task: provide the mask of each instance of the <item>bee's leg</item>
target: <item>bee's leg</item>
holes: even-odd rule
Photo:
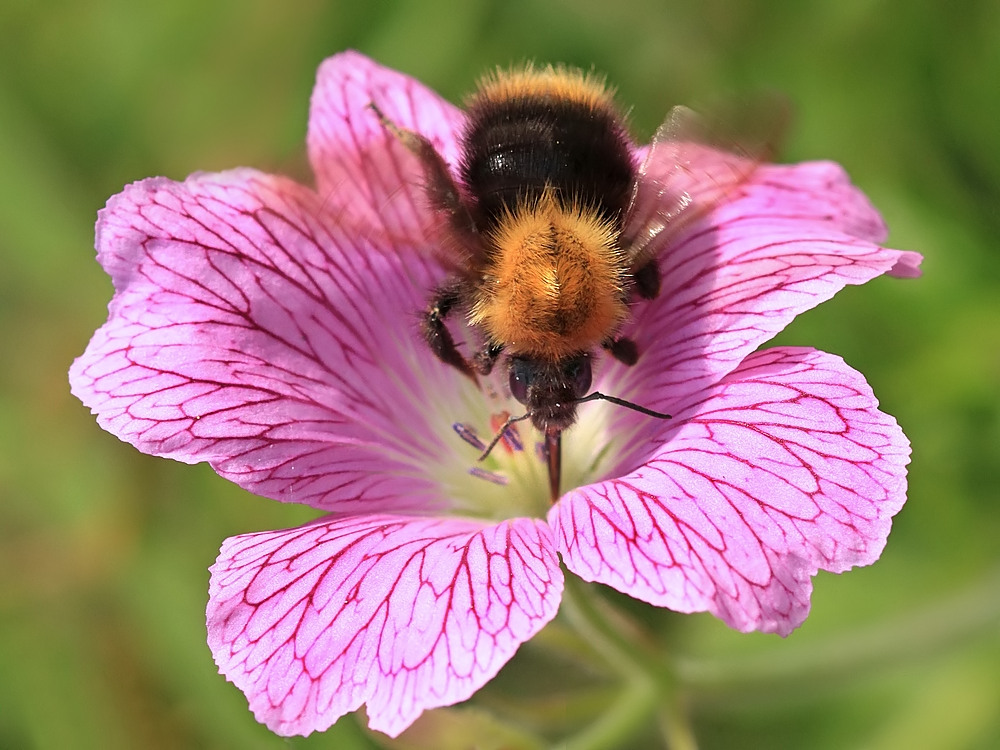
[[[422,329],[426,342],[433,353],[444,363],[452,366],[478,383],[475,371],[470,364],[459,352],[452,336],[445,323],[445,319],[460,300],[459,285],[451,284],[437,289],[429,304],[423,322]]]
[[[476,354],[474,358],[474,364],[476,371],[480,374],[485,376],[490,374],[496,362],[503,350],[502,345],[492,344],[488,344],[485,348]]]
[[[642,299],[654,299],[659,295],[661,287],[661,277],[657,261],[655,256],[632,272],[633,289]],[[616,359],[626,365],[631,366],[638,361],[638,348],[633,340],[625,338],[610,338],[602,342],[602,347],[606,350]]]
[[[635,364],[638,359],[638,350],[635,342],[630,339],[624,338],[616,338],[612,339],[608,339],[602,343],[602,347],[610,353],[616,359],[626,365],[630,366]]]
[[[457,185],[452,177],[447,165],[428,138],[416,132],[400,128],[381,112],[377,105],[373,102],[369,106],[375,112],[382,124],[403,146],[417,157],[424,173],[426,195],[432,207],[447,217],[450,224],[467,245],[474,248],[479,246],[474,222]]]
[[[635,289],[638,295],[644,299],[654,299],[659,295],[661,287],[661,279],[656,257],[646,263],[635,270],[632,275]]]

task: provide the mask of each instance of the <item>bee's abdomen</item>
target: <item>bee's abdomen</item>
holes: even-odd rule
[[[627,136],[615,111],[594,107],[592,102],[547,97],[525,98],[504,101],[485,100],[470,112],[470,129],[465,133],[462,179],[476,203],[477,220],[484,229],[491,229],[520,208],[537,200],[546,189],[553,190],[565,207],[585,207],[595,211],[604,220],[620,225],[631,193],[634,171]]]

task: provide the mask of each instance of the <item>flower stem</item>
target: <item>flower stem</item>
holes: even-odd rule
[[[648,647],[643,647],[641,638],[629,639],[611,620],[606,602],[598,600],[594,593],[594,588],[571,576],[567,576],[562,610],[569,623],[609,667],[620,674],[625,686],[619,698],[599,718],[584,729],[559,745],[561,750],[597,750],[601,748],[620,747],[626,738],[657,714],[666,746],[672,750],[695,750],[696,744],[687,715],[680,702],[673,671],[661,653],[653,654]],[[616,619],[622,619],[621,612],[615,612]]]
[[[994,632],[1000,617],[1000,573],[999,567],[973,585],[953,596],[865,629],[851,631],[819,643],[811,642],[801,646],[784,643],[765,652],[739,658],[677,660],[678,677],[696,700],[712,699],[722,701],[752,692],[760,699],[773,691],[778,698],[799,687],[855,680],[859,674],[880,672],[890,667],[908,663],[915,656],[944,651],[983,633]]]

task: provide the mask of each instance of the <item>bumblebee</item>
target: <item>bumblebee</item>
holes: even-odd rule
[[[685,108],[675,108],[656,134],[641,165],[621,112],[602,79],[572,68],[528,66],[486,77],[467,103],[457,179],[426,137],[397,127],[372,105],[382,122],[421,162],[429,204],[441,217],[444,230],[443,257],[453,270],[450,278],[433,293],[422,323],[423,336],[436,357],[473,379],[490,373],[502,356],[512,396],[527,408],[525,415],[509,419],[483,454],[484,458],[511,422],[527,419],[544,435],[551,499],[559,496],[561,435],[576,419],[577,406],[587,400],[605,399],[662,419],[670,416],[590,390],[594,356],[601,350],[628,366],[640,356],[635,343],[619,335],[634,299],[654,299],[660,291],[658,255],[678,228],[700,214],[752,172],[756,160],[734,153],[713,173],[699,202],[671,185],[671,175],[691,167],[685,163],[685,145],[702,140],[695,115]],[[462,355],[445,321],[458,310],[481,339],[481,348],[469,359]]]

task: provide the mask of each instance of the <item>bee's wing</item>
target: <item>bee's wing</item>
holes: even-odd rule
[[[640,168],[627,214],[624,235],[632,270],[638,270],[658,254],[678,232],[703,216],[750,178],[759,164],[771,158],[788,120],[788,105],[778,97],[767,97],[743,108],[741,115],[704,117],[683,106],[673,108],[652,139]],[[739,122],[743,128],[743,135],[734,135],[722,127],[728,122]]]

